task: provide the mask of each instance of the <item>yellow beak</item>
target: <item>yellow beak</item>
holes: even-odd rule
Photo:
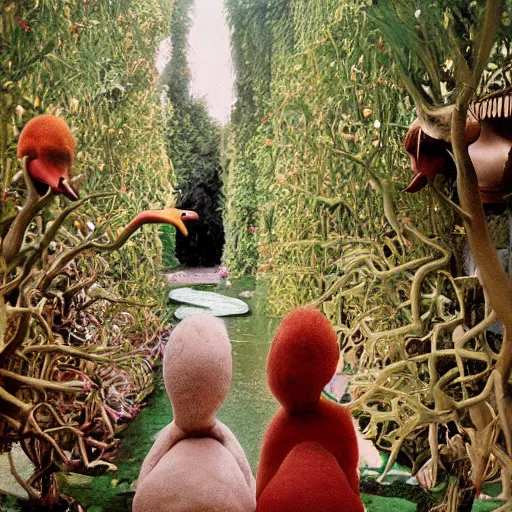
[[[199,216],[196,212],[187,210],[182,210],[174,208],[170,208],[162,211],[166,216],[169,220],[167,221],[172,224],[178,228],[184,236],[188,236],[188,231],[184,223],[186,221],[195,220],[199,220]]]

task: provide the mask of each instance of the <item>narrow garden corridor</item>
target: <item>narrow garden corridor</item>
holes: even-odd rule
[[[0,0],[0,512],[204,512],[218,509],[243,512],[512,512],[512,0],[275,0]]]

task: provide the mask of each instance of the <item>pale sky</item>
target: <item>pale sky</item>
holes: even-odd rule
[[[189,45],[189,59],[192,76],[191,89],[193,96],[206,99],[211,116],[222,124],[227,123],[234,98],[233,87],[234,75],[232,66],[228,26],[225,19],[223,0],[196,0],[192,13],[193,24],[190,32]]]

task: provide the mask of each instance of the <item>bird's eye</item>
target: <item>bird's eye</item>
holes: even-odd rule
[[[186,212],[182,212],[181,217],[183,218],[187,216],[187,213]]]

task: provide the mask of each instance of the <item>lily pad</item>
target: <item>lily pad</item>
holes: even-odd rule
[[[249,306],[243,301],[237,298],[227,297],[217,293],[195,290],[191,288],[180,288],[172,290],[169,294],[169,297],[173,302],[185,304],[189,304],[192,306],[182,306],[177,309],[173,315],[180,320],[189,316],[203,313],[207,313],[219,317],[243,315],[249,313]]]

